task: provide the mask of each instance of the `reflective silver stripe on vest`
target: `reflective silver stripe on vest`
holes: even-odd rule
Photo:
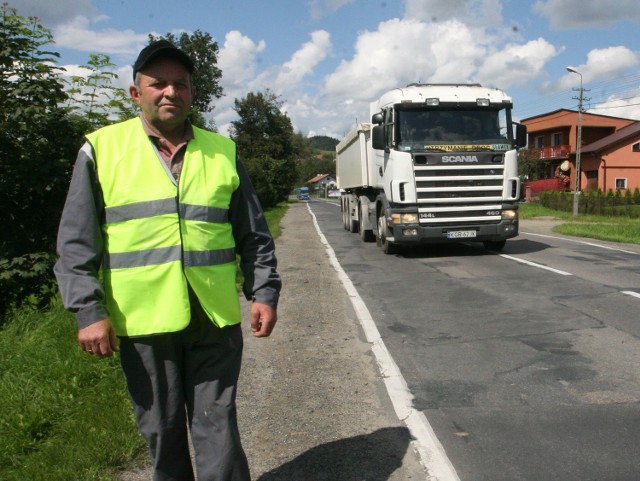
[[[145,266],[162,264],[181,260],[182,256],[181,246],[171,246],[160,248],[123,253],[106,253],[103,258],[102,268],[105,270],[124,268],[132,268]],[[211,266],[235,262],[236,255],[235,248],[229,248],[225,249],[200,251],[190,251],[184,252],[184,267],[202,267]]]
[[[162,264],[181,260],[181,256],[182,250],[180,245],[122,253],[106,253],[103,258],[103,262],[102,266],[104,270],[112,269],[137,267]]]
[[[105,209],[105,224],[111,224],[136,219],[151,217],[166,214],[176,214],[177,198],[168,198],[157,200],[140,202],[114,207],[109,207]]]
[[[187,220],[200,221],[214,223],[228,223],[229,215],[228,209],[225,209],[216,207],[187,204],[180,204],[179,206],[180,218]]]
[[[111,224],[131,220],[151,217],[160,215],[176,213],[177,198],[168,198],[157,200],[140,202],[114,207],[109,207],[105,209],[105,224]],[[201,221],[215,223],[224,223],[228,222],[229,216],[228,210],[221,208],[187,204],[179,204],[179,209],[180,217],[187,220]]]
[[[228,248],[226,249],[199,251],[188,251],[184,253],[184,267],[203,267],[224,264],[232,262],[235,262],[236,256],[235,248]]]

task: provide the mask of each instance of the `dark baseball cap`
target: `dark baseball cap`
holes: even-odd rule
[[[134,80],[137,73],[153,63],[155,61],[159,59],[168,57],[173,58],[183,64],[190,74],[192,74],[194,70],[194,65],[192,59],[184,52],[167,40],[162,39],[152,42],[142,50],[133,66],[133,74]]]

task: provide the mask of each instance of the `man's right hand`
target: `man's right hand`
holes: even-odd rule
[[[88,326],[83,328],[78,331],[78,342],[81,348],[86,352],[97,357],[110,357],[113,353],[119,351],[118,341],[115,332],[111,323],[107,318],[96,322]]]

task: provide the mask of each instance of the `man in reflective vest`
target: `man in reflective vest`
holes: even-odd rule
[[[236,254],[244,275],[243,293],[251,302],[250,325],[255,337],[269,336],[277,320],[277,305],[281,284],[276,265],[273,240],[244,167],[237,161],[235,144],[231,140],[191,125],[187,119],[195,92],[191,79],[195,65],[189,57],[170,43],[160,39],[142,50],[134,66],[134,83],[129,92],[142,111],[140,117],[91,132],[78,155],[59,230],[56,274],[65,306],[77,315],[79,346],[92,356],[105,357],[118,350],[140,430],[149,446],[156,481],[195,480],[189,450],[189,430],[195,453],[195,464],[198,481],[250,481],[248,465],[238,434],[235,399],[243,344],[236,281]]]

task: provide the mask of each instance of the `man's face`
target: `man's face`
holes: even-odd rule
[[[130,88],[131,97],[139,105],[146,120],[161,132],[174,130],[182,126],[189,113],[195,91],[192,86],[189,72],[181,63],[171,58],[161,58],[138,73],[136,85]]]

